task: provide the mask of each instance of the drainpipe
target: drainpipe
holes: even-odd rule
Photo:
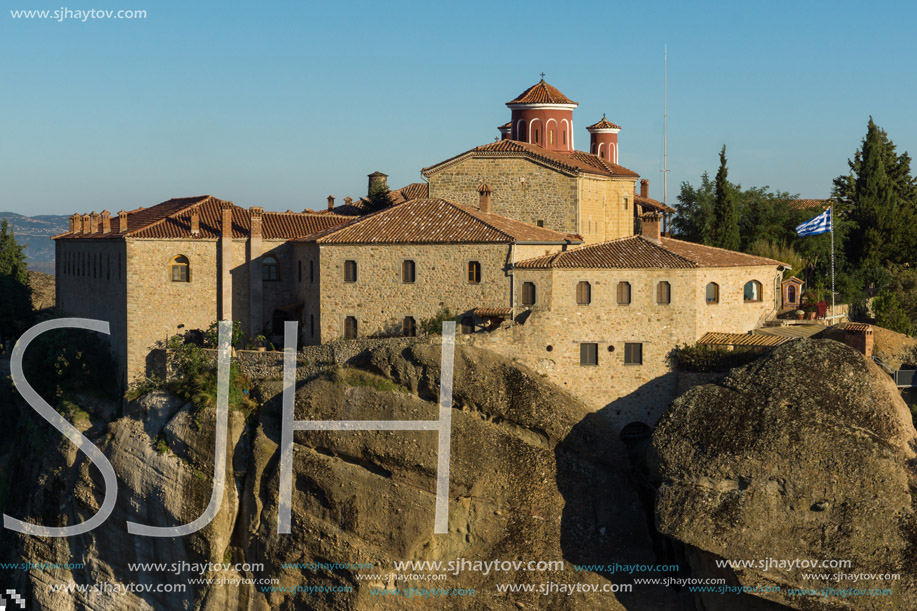
[[[511,296],[510,294],[511,302],[511,320],[514,321],[515,319],[515,302],[514,298],[515,284],[514,274],[515,270],[515,266],[516,242],[514,241],[511,246],[511,257],[512,261],[511,268]]]

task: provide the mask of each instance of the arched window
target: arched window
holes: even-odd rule
[[[665,281],[660,281],[657,285],[656,298],[657,304],[663,305],[667,305],[671,303],[671,286],[669,282]]]
[[[171,261],[171,278],[172,282],[190,282],[190,264],[188,258],[183,255],[176,255]]]
[[[534,143],[539,143],[539,130],[536,128],[535,127],[534,134]]]
[[[481,282],[481,264],[477,261],[469,261],[467,265],[467,269],[466,278],[468,283],[476,284]]]
[[[524,121],[520,120],[517,126],[517,137],[518,141],[526,141],[526,125]]]
[[[415,262],[412,260],[404,260],[402,264],[402,283],[415,283],[416,273],[415,275],[416,269]]]
[[[531,282],[524,282],[522,286],[522,295],[521,304],[524,306],[531,306],[535,304],[536,300],[536,291],[535,284]]]
[[[403,318],[402,327],[402,332],[403,336],[408,337],[412,337],[416,336],[416,322],[414,318],[410,316]]]
[[[797,304],[796,293],[796,287],[792,284],[787,287],[787,299],[788,303],[793,304]]]
[[[353,339],[357,338],[357,321],[355,317],[351,316],[347,316],[344,321],[344,339]]]
[[[587,281],[581,281],[577,284],[576,291],[576,303],[580,305],[589,305],[591,302],[591,284]]]
[[[762,284],[756,280],[751,280],[744,285],[744,302],[762,302]]]
[[[356,261],[352,260],[346,260],[344,263],[344,282],[349,283],[355,283],[357,280],[357,265]]]
[[[567,144],[566,131],[565,129],[563,132],[563,142],[562,140],[563,145],[565,145]]]
[[[617,288],[617,301],[618,305],[629,305],[631,302],[631,287],[629,282],[623,281],[618,283]]]
[[[277,259],[272,256],[265,256],[262,261],[262,277],[263,281],[279,281],[279,267]]]
[[[705,295],[706,303],[709,304],[717,304],[719,301],[719,287],[717,283],[711,282],[706,285]]]

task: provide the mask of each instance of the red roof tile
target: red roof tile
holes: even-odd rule
[[[577,103],[569,99],[556,88],[545,82],[543,78],[542,80],[527,89],[513,100],[506,104],[571,104],[576,105]]]
[[[213,239],[221,236],[222,201],[209,195],[189,198],[173,199],[149,208],[140,208],[127,214],[127,234],[120,233],[120,219],[116,216],[111,217],[111,233],[74,234],[66,233],[54,237],[65,239],[122,239],[126,236],[131,238],[150,239],[196,238]],[[349,218],[333,215],[318,215],[311,213],[279,212],[264,212],[262,218],[262,236],[266,239],[290,239],[310,234],[346,222]],[[250,211],[232,204],[232,232],[234,238],[247,238],[250,234]],[[191,237],[190,222],[193,209],[199,214],[199,234]]]
[[[631,269],[729,267],[767,265],[784,265],[779,262],[761,257],[665,238],[661,238],[661,245],[639,236],[630,236],[598,244],[587,246],[517,262],[515,267],[527,269],[568,268],[627,268]]]
[[[586,130],[597,129],[621,129],[621,127],[609,121],[603,116],[601,120],[593,125],[587,126]]]
[[[300,239],[321,244],[352,243],[503,243],[522,242],[581,243],[580,237],[546,229],[497,215],[486,213],[442,199],[415,199],[354,220],[344,225],[326,230]]]
[[[826,209],[831,205],[831,199],[797,199],[789,202],[789,205],[793,208],[799,210],[815,208]]]
[[[535,160],[572,175],[586,173],[612,177],[639,177],[637,173],[622,166],[607,161],[596,155],[579,151],[567,152],[549,151],[537,145],[513,140],[501,140],[480,146],[422,170],[422,174],[427,177],[457,162],[468,158],[487,157],[512,157],[516,156]]]
[[[653,211],[667,213],[675,213],[674,209],[656,200],[636,194],[635,194],[634,199],[635,203],[641,205],[643,213]]]

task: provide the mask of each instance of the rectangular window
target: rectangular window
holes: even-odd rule
[[[624,362],[625,365],[642,365],[642,343],[625,343]]]
[[[662,281],[657,284],[657,303],[661,305],[666,305],[670,304],[671,298],[671,287],[669,282],[665,281]]]
[[[580,362],[581,366],[597,366],[598,345],[597,343],[580,343]]]
[[[405,260],[402,264],[402,283],[414,283],[416,276],[416,268],[414,260]]]
[[[355,283],[357,280],[357,265],[356,261],[350,260],[344,261],[344,282],[349,283]]]
[[[589,282],[585,281],[581,281],[577,284],[576,293],[576,300],[578,305],[587,305],[591,303],[591,286]]]
[[[629,305],[631,302],[631,285],[627,282],[619,282],[617,286],[617,303],[620,305]]]
[[[530,282],[524,282],[522,286],[522,295],[521,304],[524,306],[533,306],[536,301],[536,289],[534,283]]]
[[[477,261],[470,261],[467,265],[467,282],[476,284],[481,282],[481,264]]]

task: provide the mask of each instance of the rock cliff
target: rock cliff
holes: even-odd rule
[[[574,571],[571,563],[653,563],[651,544],[639,503],[622,466],[626,462],[603,419],[533,372],[480,349],[456,349],[448,535],[433,535],[437,448],[435,432],[296,432],[291,535],[278,534],[278,445],[280,437],[281,382],[261,381],[262,405],[252,414],[230,411],[226,493],[216,519],[204,529],[187,537],[155,539],[127,534],[126,520],[159,526],[187,523],[199,516],[209,500],[213,472],[214,408],[200,412],[165,394],[149,394],[109,420],[97,409],[82,425],[86,435],[106,453],[119,477],[117,509],[103,526],[82,536],[48,540],[4,531],[0,539],[5,561],[84,562],[84,568],[12,574],[42,610],[187,609],[213,610],[430,608],[431,600],[390,595],[396,587],[474,589],[474,596],[456,596],[432,604],[437,608],[666,609],[672,601],[660,589],[632,594],[539,592],[544,582],[604,584],[620,581],[619,576]],[[361,356],[350,366],[297,384],[295,402],[296,419],[437,419],[438,409],[440,346],[420,344],[379,348]],[[81,522],[95,513],[102,499],[102,477],[80,452],[36,416],[24,416],[11,477],[13,490],[3,511],[21,519],[53,526]],[[392,562],[406,560],[462,560],[564,560],[564,570],[541,572],[518,569],[448,575],[444,581],[400,581]],[[52,584],[109,582],[127,584],[187,583],[189,578],[275,579],[274,588],[326,587],[337,591],[266,592],[254,584],[226,587],[190,583],[184,593],[56,594],[47,589]],[[213,572],[201,576],[158,570],[129,570],[134,562],[219,562],[263,564],[263,569]],[[285,563],[371,563],[372,570],[284,568]],[[495,587],[502,584],[534,584],[535,592],[506,595]]]
[[[651,467],[659,486],[656,507],[658,531],[685,544],[695,577],[724,577],[730,585],[773,590],[734,597],[706,595],[699,602],[706,609],[772,609],[775,603],[797,609],[917,609],[917,564],[917,525],[914,503],[916,433],[908,410],[887,374],[852,348],[831,340],[800,340],[779,348],[768,356],[733,372],[720,382],[693,388],[674,401],[654,431]],[[851,561],[846,568],[805,569],[755,566],[736,570],[717,568],[715,560],[784,560]],[[892,596],[799,596],[789,592],[793,588],[879,588],[892,587]],[[859,573],[900,573],[899,581],[856,581],[848,576]],[[804,573],[822,574],[829,578],[805,579]]]

